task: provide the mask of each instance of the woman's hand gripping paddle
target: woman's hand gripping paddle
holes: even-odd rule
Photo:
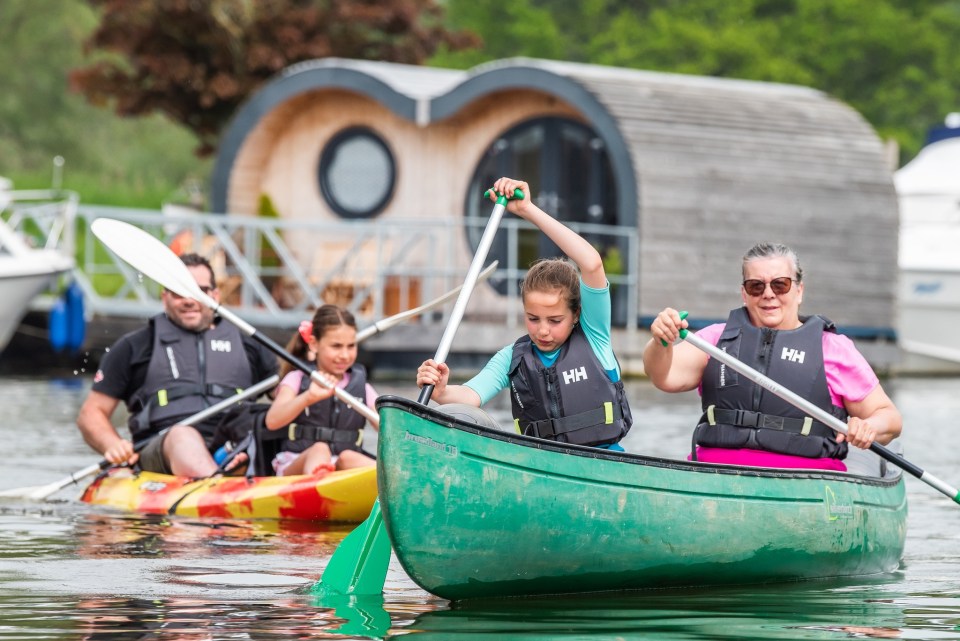
[[[81,479],[98,472],[112,465],[109,461],[103,458],[100,462],[81,469],[62,479],[44,486],[24,487],[0,491],[0,497],[16,497],[40,500],[44,499],[68,485],[77,483]],[[183,420],[179,424],[193,426],[227,409],[237,403],[248,398],[254,398],[271,389],[279,382],[279,376],[274,375]],[[142,440],[134,444],[134,451],[138,452],[151,442],[169,429],[169,427],[148,438]]]
[[[680,337],[705,352],[711,357],[726,365],[777,396],[805,412],[811,417],[823,423],[838,433],[847,434],[847,429],[844,423],[829,413],[745,364],[731,355],[683,328],[680,332]],[[874,442],[869,449],[878,455],[952,499],[955,503],[960,503],[960,491],[937,478],[883,446]],[[681,319],[686,318],[687,312],[681,312]]]
[[[200,289],[193,276],[177,255],[172,252],[163,242],[146,232],[125,222],[107,218],[99,218],[91,224],[92,231],[110,250],[133,267],[157,282],[167,289],[181,296],[193,299],[209,307],[244,333],[263,345],[277,356],[287,361],[323,387],[332,388],[337,398],[372,422],[377,422],[377,414],[363,402],[342,389],[332,385],[312,366],[288,353],[285,349],[224,307]]]
[[[370,516],[346,537],[335,550],[319,581],[310,590],[310,594],[323,596],[342,595],[373,595],[382,593],[391,555],[390,542],[384,526],[378,499],[372,508]],[[437,363],[445,361],[471,295],[504,213],[508,200],[523,198],[523,192],[517,189],[510,199],[502,195],[497,198],[495,206],[481,238],[435,356]],[[417,402],[424,404],[429,401],[433,391],[432,384],[423,387]],[[489,198],[489,190],[484,196]]]

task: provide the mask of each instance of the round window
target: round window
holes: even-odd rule
[[[356,127],[342,131],[332,138],[322,152],[319,167],[319,180],[322,193],[326,201],[338,215],[349,218],[365,218],[374,216],[381,212],[391,198],[395,184],[395,165],[393,155],[384,141],[373,130],[363,127]]]

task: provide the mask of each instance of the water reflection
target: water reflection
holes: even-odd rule
[[[864,585],[834,587],[829,584],[798,584],[733,590],[687,591],[663,591],[625,595],[598,596],[591,599],[522,600],[456,605],[445,611],[425,613],[418,617],[407,631],[419,640],[436,639],[522,639],[526,640],[567,639],[796,639],[877,638],[912,638],[903,632],[905,616],[897,601],[903,595],[887,592],[879,599],[874,586]]]
[[[221,556],[266,553],[321,558],[328,557],[350,529],[349,525],[328,525],[297,521],[257,520],[197,519],[151,515],[107,513],[94,512],[78,516],[73,526],[78,555],[86,557],[123,558],[142,556],[156,556],[174,558],[201,554]]]
[[[941,595],[939,609],[916,612],[914,600],[882,583],[839,584],[830,582],[731,590],[642,592],[634,594],[598,595],[593,598],[495,601],[451,605],[445,608],[402,607],[379,598],[335,604],[297,595],[257,602],[217,601],[195,599],[91,598],[78,601],[72,609],[74,626],[83,639],[175,639],[187,641],[235,638],[275,639],[368,638],[467,641],[511,639],[537,640],[708,639],[829,639],[856,638],[957,639],[957,597]],[[32,604],[27,609],[41,615]]]

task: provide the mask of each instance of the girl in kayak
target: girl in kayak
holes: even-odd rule
[[[345,469],[375,465],[375,459],[361,449],[365,418],[336,397],[332,389],[319,384],[284,362],[281,368],[282,379],[265,420],[266,427],[271,430],[287,430],[287,435],[273,463],[277,475],[322,474],[335,469]],[[315,362],[318,371],[331,383],[372,407],[378,395],[368,382],[365,368],[357,362],[356,322],[351,312],[334,305],[322,305],[311,320],[302,322],[287,347],[288,351],[299,358]]]
[[[497,352],[482,371],[463,385],[449,385],[450,367],[431,359],[422,363],[417,372],[418,386],[434,385],[432,399],[441,404],[459,403],[479,407],[509,386],[515,429],[526,435],[567,443],[621,449],[617,444],[633,424],[616,358],[611,347],[611,298],[601,256],[589,242],[532,203],[528,183],[504,177],[496,181],[489,197],[495,201],[498,194],[512,194],[519,188],[524,198],[508,201],[507,210],[535,225],[572,261],[562,258],[541,259],[531,266],[521,286],[527,334]]]

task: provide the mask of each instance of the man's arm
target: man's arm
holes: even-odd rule
[[[131,463],[135,462],[133,446],[131,442],[122,438],[112,424],[110,419],[120,400],[102,393],[91,390],[87,398],[84,402],[78,414],[77,423],[86,443],[113,464]]]

